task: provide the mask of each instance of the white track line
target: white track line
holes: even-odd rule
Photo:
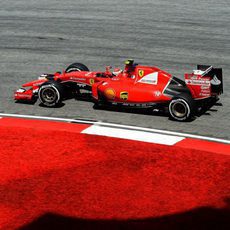
[[[203,140],[218,142],[228,144],[230,144],[230,140],[215,138],[204,136],[189,134],[171,131],[157,129],[138,127],[134,126],[122,125],[112,123],[108,123],[97,121],[91,121],[74,119],[62,118],[52,117],[40,116],[26,115],[14,114],[10,114],[0,113],[0,116],[5,117],[25,118],[36,119],[48,120],[55,121],[59,121],[77,123],[86,124],[90,124],[105,127],[117,128],[125,130],[141,131],[153,133],[163,134],[175,136],[191,138]]]
[[[87,124],[93,124],[96,122],[94,121],[80,120],[64,118],[51,117],[41,116],[28,115],[14,114],[10,114],[0,113],[0,116],[5,117],[23,118],[35,119],[48,120],[55,121],[72,122]]]
[[[206,140],[210,141],[219,142],[227,144],[230,144],[230,140],[221,139],[217,138],[215,138],[204,136],[190,134],[177,132],[171,131],[163,130],[148,128],[139,127],[124,125],[115,124],[111,123],[97,122],[96,125],[100,125],[105,126],[114,127],[133,130],[138,130],[148,132],[153,132],[158,133],[171,135],[185,137],[197,139]]]
[[[142,131],[134,130],[119,128],[100,126],[96,125],[92,125],[81,132],[82,133],[96,135],[119,138],[132,140],[158,144],[169,145],[171,146],[186,138],[183,137],[175,136],[162,134]]]

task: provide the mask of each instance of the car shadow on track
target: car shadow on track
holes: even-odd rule
[[[16,104],[21,104],[34,105],[36,103],[36,99],[35,101],[15,101]]]
[[[218,109],[217,108],[213,108],[213,106],[219,107],[223,106],[223,104],[218,102],[212,101],[214,102],[210,102],[210,103],[199,110],[198,111],[196,115],[199,117],[203,115],[211,115],[210,111],[211,112],[218,112]]]
[[[64,104],[66,103],[61,102],[63,103],[58,104],[54,106],[51,107],[53,108],[60,108],[66,105]],[[41,107],[47,108],[47,106],[46,106],[41,103],[38,105]]]
[[[213,230],[216,229],[220,230],[229,229],[230,223],[230,210],[229,199],[227,199],[228,204],[225,208],[202,207],[191,210],[181,213],[159,217],[154,218],[138,219],[110,220],[83,219],[71,217],[64,216],[57,214],[51,213],[47,213],[41,216],[33,222],[19,228],[21,230],[56,229],[70,229],[87,230],[85,229],[94,230],[104,230],[102,229],[117,230],[123,229],[132,230],[165,230],[172,229],[201,230],[209,229]]]

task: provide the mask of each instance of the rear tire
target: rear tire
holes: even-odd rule
[[[191,120],[194,115],[195,109],[195,104],[191,96],[187,94],[182,94],[177,96],[172,99],[169,105],[169,112],[170,116],[173,120],[182,121],[186,121]]]
[[[68,73],[78,71],[89,71],[88,67],[81,63],[74,63],[70,65],[66,68],[65,72]]]
[[[38,92],[38,96],[40,101],[44,106],[49,107],[55,107],[61,104],[62,101],[64,97],[64,90],[63,86],[59,83],[54,81],[48,81],[41,85]]]

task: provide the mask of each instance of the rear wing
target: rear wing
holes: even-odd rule
[[[215,68],[211,66],[205,65],[198,65],[196,70],[192,71],[194,72],[189,74],[187,72],[185,75],[185,81],[188,87],[191,91],[193,95],[193,98],[198,99],[200,99],[219,95],[223,93],[223,82],[222,69],[220,68]]]
[[[211,89],[211,91],[212,93],[221,94],[223,93],[223,83],[222,68],[215,68],[211,66],[203,65],[197,65],[197,70],[203,71],[202,77],[210,77]]]

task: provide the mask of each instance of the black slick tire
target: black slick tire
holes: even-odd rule
[[[42,104],[43,105],[47,107],[55,107],[59,105],[62,101],[64,97],[64,90],[63,86],[59,83],[54,81],[48,81],[41,85],[38,92],[38,96],[39,100]]]
[[[81,63],[74,63],[70,65],[66,68],[65,72],[68,73],[78,71],[89,71],[88,67]]]
[[[169,112],[170,116],[173,120],[180,121],[188,121],[192,119],[194,115],[195,109],[195,104],[191,96],[187,94],[181,94],[177,96],[173,97],[169,104]]]

